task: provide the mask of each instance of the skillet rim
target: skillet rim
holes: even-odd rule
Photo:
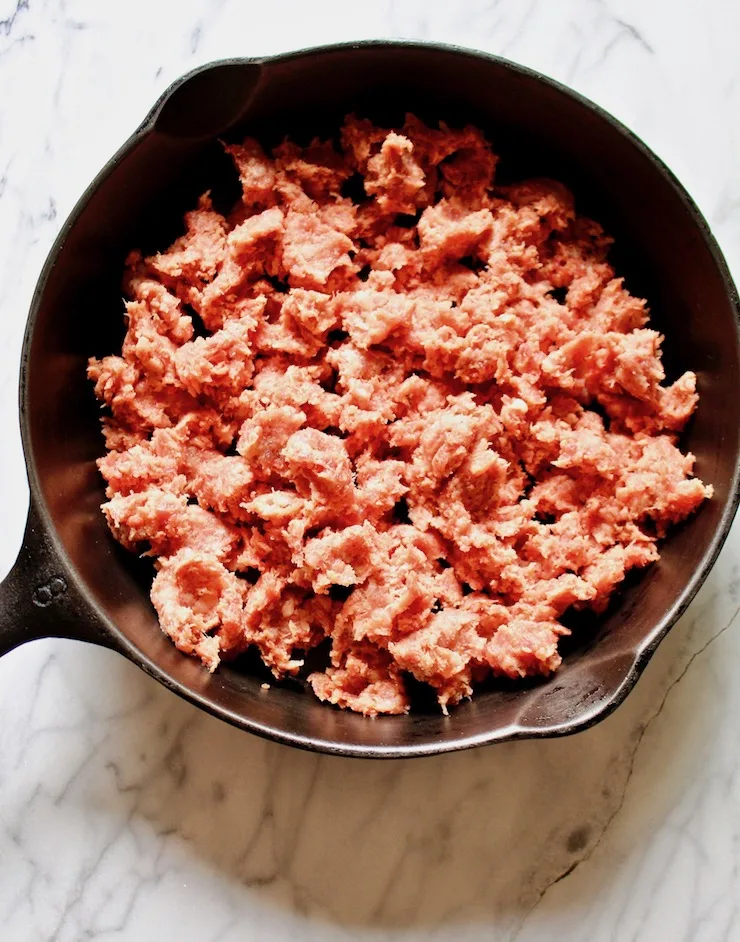
[[[664,616],[656,624],[646,642],[633,648],[634,661],[621,683],[610,696],[585,709],[579,716],[545,727],[524,727],[514,724],[459,739],[397,745],[365,745],[305,736],[252,720],[213,702],[210,698],[177,681],[135,647],[92,598],[83,579],[67,553],[49,513],[39,481],[31,439],[28,402],[28,375],[31,349],[38,313],[48,280],[67,237],[96,191],[128,154],[154,130],[158,116],[175,91],[197,75],[226,66],[269,66],[310,57],[369,48],[403,49],[452,54],[463,58],[481,59],[548,87],[559,95],[572,100],[608,124],[650,162],[683,205],[710,254],[723,283],[734,317],[736,346],[740,355],[740,298],[723,253],[696,203],[666,164],[627,126],[587,97],[536,70],[487,52],[452,44],[414,40],[372,39],[339,43],[329,43],[265,57],[229,57],[202,64],[178,77],[160,96],[144,120],[99,171],[77,201],[52,244],[33,292],[23,339],[19,380],[19,406],[21,435],[30,493],[30,515],[38,514],[43,531],[70,578],[83,605],[101,627],[101,642],[118,651],[170,690],[219,719],[267,739],[311,751],[362,758],[408,758],[454,752],[482,745],[524,739],[556,738],[585,730],[609,716],[625,699],[639,679],[659,644],[690,604],[712,568],[730,530],[740,499],[740,447],[737,452],[727,502],[702,559]]]

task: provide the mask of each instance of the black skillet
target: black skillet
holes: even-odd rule
[[[333,753],[373,757],[418,756],[511,739],[572,733],[602,719],[625,698],[658,644],[702,584],[728,532],[738,501],[739,374],[738,297],[721,254],[698,210],[667,168],[629,131],[590,102],[534,72],[483,54],[437,45],[394,42],[369,42],[314,49],[262,60],[231,60],[202,67],[170,86],[143,123],[93,182],[64,226],[46,262],[33,299],[24,342],[20,386],[20,416],[31,494],[29,520],[20,556],[0,591],[0,653],[40,637],[69,637],[101,644],[120,652],[175,692],[234,725],[285,743]],[[257,666],[224,667],[212,675],[178,652],[159,630],[147,594],[153,571],[113,543],[99,509],[104,490],[93,461],[103,452],[98,409],[84,371],[87,358],[119,350],[122,330],[121,274],[125,253],[135,245],[151,251],[169,244],[183,214],[208,187],[223,205],[236,197],[236,180],[216,140],[252,133],[269,145],[287,134],[299,138],[336,131],[343,115],[354,110],[392,125],[409,109],[428,120],[471,121],[485,129],[501,156],[500,179],[547,174],[572,186],[581,211],[599,219],[617,240],[613,260],[634,293],[649,298],[656,326],[665,333],[665,360],[670,378],[689,367],[698,373],[702,403],[682,443],[697,455],[697,474],[715,486],[715,498],[664,543],[661,561],[630,582],[605,617],[578,626],[561,671],[547,682],[517,686],[493,684],[446,717],[421,699],[410,716],[369,720],[321,704],[297,682],[260,690],[265,677]]]

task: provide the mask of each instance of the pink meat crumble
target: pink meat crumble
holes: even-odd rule
[[[182,651],[200,658],[210,671],[254,645],[277,678],[300,671],[307,651],[330,638],[331,665],[307,678],[319,699],[369,715],[408,711],[407,677],[432,685],[443,710],[468,696],[486,676],[548,675],[560,665],[561,616],[571,607],[602,610],[627,571],[657,560],[656,540],[711,496],[711,488],[692,476],[694,456],[680,452],[676,438],[698,403],[693,372],[665,386],[658,333],[649,328],[646,302],[630,295],[605,258],[610,241],[597,224],[576,214],[570,192],[549,179],[498,187],[494,180],[497,158],[478,129],[428,128],[411,115],[399,129],[387,130],[350,116],[341,130],[341,148],[316,140],[304,149],[286,141],[268,157],[254,140],[227,147],[242,183],[243,199],[224,217],[205,194],[185,219],[184,233],[168,250],[146,258],[131,252],[125,278],[127,331],[121,354],[90,360],[89,375],[106,410],[103,425],[108,452],[98,463],[108,486],[104,512],[114,536],[128,548],[154,556],[157,573],[150,593],[163,630]]]

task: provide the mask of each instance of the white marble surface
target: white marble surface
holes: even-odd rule
[[[0,660],[0,938],[9,942],[102,940],[204,942],[248,940],[440,939],[599,942],[740,940],[740,622],[739,531],[736,527],[706,587],[661,648],[627,703],[599,727],[568,740],[509,744],[455,756],[388,764],[317,757],[262,742],[200,714],[112,653],[65,641],[37,641]],[[157,95],[181,72],[215,57],[269,53],[315,43],[380,35],[443,39],[499,52],[572,84],[632,126],[672,166],[702,207],[740,279],[740,6],[733,0],[384,0],[362,6],[343,0],[169,0],[130,0],[125,5],[88,0],[0,0],[0,435],[3,472],[0,502],[0,572],[8,571],[20,542],[27,497],[16,415],[17,364],[26,313],[39,270],[59,226],[90,178],[139,122]]]

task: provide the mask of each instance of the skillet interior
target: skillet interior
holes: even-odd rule
[[[685,606],[714,556],[734,507],[740,412],[736,300],[713,241],[668,174],[632,137],[598,110],[535,75],[500,61],[443,47],[380,43],[309,51],[260,63],[232,62],[205,68],[175,89],[87,192],[62,234],[40,283],[29,324],[22,396],[22,418],[32,489],[46,509],[65,554],[89,591],[90,602],[129,655],[169,685],[234,723],[297,745],[367,755],[405,755],[447,750],[513,736],[566,732],[590,722],[620,700],[678,611]],[[598,219],[617,240],[612,259],[633,293],[649,298],[654,324],[666,334],[665,359],[669,380],[688,367],[698,373],[702,402],[683,443],[697,455],[697,473],[715,486],[715,499],[664,543],[661,562],[630,582],[606,616],[580,627],[554,680],[517,687],[495,684],[445,717],[423,705],[409,717],[366,720],[322,705],[296,683],[261,692],[262,671],[224,667],[211,677],[195,662],[179,654],[159,631],[148,597],[152,569],[119,548],[109,535],[99,509],[104,491],[93,462],[103,451],[98,407],[84,373],[87,357],[119,351],[122,334],[120,275],[129,248],[162,249],[178,234],[181,216],[216,179],[216,199],[234,197],[234,175],[216,140],[251,132],[270,145],[286,134],[298,138],[335,131],[345,113],[353,110],[383,122],[401,121],[405,110],[458,125],[470,120],[486,130],[502,160],[499,174],[511,179],[543,174],[563,181],[574,190],[579,210]]]

